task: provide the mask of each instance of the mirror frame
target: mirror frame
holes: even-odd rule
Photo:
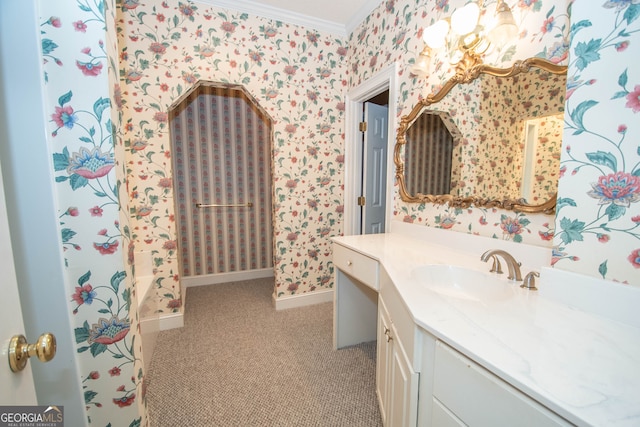
[[[448,204],[452,207],[461,208],[467,208],[471,206],[490,208],[496,207],[520,212],[554,214],[556,206],[557,193],[544,203],[536,205],[527,204],[524,199],[497,199],[481,198],[472,196],[464,197],[449,195],[427,195],[423,194],[411,195],[407,192],[404,175],[405,165],[402,155],[402,148],[407,143],[405,135],[409,127],[425,108],[440,101],[457,85],[470,83],[483,74],[499,77],[512,77],[528,71],[533,66],[557,75],[567,74],[567,66],[557,65],[543,58],[536,57],[517,61],[509,68],[498,68],[480,63],[476,58],[469,58],[465,57],[456,68],[456,73],[437,93],[433,93],[418,102],[409,114],[401,118],[394,150],[394,161],[396,168],[396,179],[398,183],[400,196],[403,201],[409,203],[423,203]]]

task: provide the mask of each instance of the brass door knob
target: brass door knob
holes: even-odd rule
[[[9,361],[10,367],[13,372],[17,372],[22,371],[25,367],[29,358],[35,355],[40,361],[45,362],[52,360],[56,353],[56,340],[54,335],[50,333],[45,333],[40,336],[35,344],[28,344],[24,335],[16,335],[11,338],[9,349]]]

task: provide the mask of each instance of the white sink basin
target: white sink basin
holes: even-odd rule
[[[444,296],[471,301],[484,302],[500,301],[512,297],[518,288],[518,284],[508,282],[494,274],[486,273],[458,266],[442,265],[424,265],[411,270],[411,279],[417,284]]]

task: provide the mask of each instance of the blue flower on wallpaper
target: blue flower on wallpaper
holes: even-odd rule
[[[592,184],[593,189],[586,194],[599,200],[600,205],[612,203],[619,206],[629,207],[631,203],[636,202],[640,200],[640,178],[631,174],[623,172],[616,172],[599,178],[597,183]]]
[[[130,323],[126,320],[122,320],[115,316],[114,316],[109,319],[100,318],[97,323],[92,325],[92,328],[89,332],[88,343],[96,343],[106,345],[110,345],[123,340],[128,333],[130,328]]]
[[[111,153],[104,153],[97,147],[95,147],[90,151],[84,147],[80,147],[80,151],[72,154],[69,158],[69,164],[67,168],[68,174],[77,174],[82,177],[88,179],[94,179],[102,177],[108,174],[114,166],[115,163]]]

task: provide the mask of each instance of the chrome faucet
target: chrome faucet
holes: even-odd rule
[[[491,271],[493,272],[502,273],[500,263],[497,257],[500,256],[504,259],[507,265],[508,269],[508,280],[522,281],[520,266],[521,264],[514,259],[510,254],[505,251],[501,250],[487,250],[481,257],[481,261],[486,262],[491,258],[493,259],[493,265]]]

